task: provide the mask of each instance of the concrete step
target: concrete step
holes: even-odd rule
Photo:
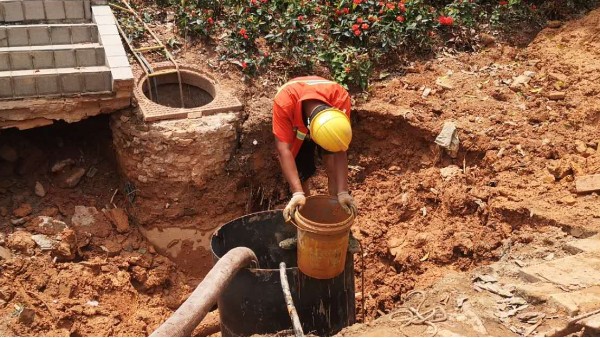
[[[4,26],[0,27],[0,47],[38,46],[45,45],[60,45],[86,43],[98,43],[98,27],[94,24],[90,23],[88,24],[54,24],[32,25],[18,25]]]
[[[92,17],[91,10],[91,5],[99,4],[106,5],[107,1],[87,0],[0,0],[0,23],[17,23],[21,22],[32,23],[76,23],[91,22]]]
[[[600,235],[596,235],[591,237],[583,239],[576,240],[565,244],[565,250],[573,254],[577,254],[583,252],[595,252],[600,251]]]
[[[43,96],[69,95],[83,93],[100,93],[112,91],[112,82],[111,69],[106,66],[96,66],[94,67],[68,68],[33,70],[8,71],[0,72],[0,99],[8,99]]]
[[[586,287],[600,285],[600,251],[594,252],[586,252],[547,262],[522,268],[519,272],[520,276],[527,281],[532,282],[549,282],[564,287]]]
[[[30,46],[14,47],[6,47],[0,48],[0,71],[10,71],[55,68],[85,67],[102,66],[106,64],[104,49],[99,43],[92,43],[90,44],[64,45]]]

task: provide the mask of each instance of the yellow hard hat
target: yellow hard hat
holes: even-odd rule
[[[352,131],[350,121],[347,115],[339,109],[333,108],[328,108],[319,112],[313,117],[311,119],[309,126],[312,140],[327,151],[334,152],[346,151],[348,148],[352,138]]]

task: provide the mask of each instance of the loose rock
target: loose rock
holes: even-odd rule
[[[32,211],[33,210],[31,205],[27,203],[22,203],[17,209],[13,210],[13,212],[14,216],[19,217],[21,218],[29,215]]]
[[[8,236],[7,241],[7,246],[12,249],[26,254],[33,254],[33,250],[37,244],[32,240],[30,232],[21,231],[17,231]]]
[[[95,207],[75,206],[75,211],[71,220],[73,228],[78,232],[86,232],[95,237],[105,238],[110,235],[112,228],[110,224],[103,213],[99,212]]]
[[[64,171],[60,176],[58,180],[58,186],[62,188],[73,188],[77,186],[81,180],[81,179],[85,174],[85,169],[77,167]]]
[[[567,93],[558,91],[554,91],[549,93],[547,97],[552,100],[561,100],[565,99]]]
[[[28,225],[28,227],[31,226],[30,230],[39,233],[46,235],[56,235],[60,233],[69,226],[65,223],[52,217],[46,216],[38,216],[31,221]]]
[[[46,194],[46,192],[43,185],[38,181],[39,182],[36,182],[34,190],[35,194],[40,197],[44,197]]]
[[[32,240],[39,246],[41,250],[53,250],[56,245],[56,241],[53,240],[47,236],[42,234],[31,235]]]
[[[19,322],[26,325],[33,323],[35,316],[35,311],[29,308],[22,308],[19,314],[18,319]]]
[[[0,246],[0,259],[6,261],[11,260],[13,255],[12,256],[12,252],[8,249],[2,246]]]
[[[124,209],[118,208],[112,209],[103,209],[102,211],[116,228],[117,232],[122,233],[128,232],[130,230],[128,216]]]
[[[51,172],[53,173],[57,173],[61,171],[67,167],[69,167],[74,164],[75,164],[75,161],[74,160],[69,158],[58,162],[54,164],[51,168]]]

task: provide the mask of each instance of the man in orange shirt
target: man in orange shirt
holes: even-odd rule
[[[291,199],[284,210],[284,218],[289,221],[293,212],[305,204],[307,194],[309,194],[308,180],[315,172],[315,150],[317,149],[324,159],[328,180],[329,195],[337,196],[340,205],[350,214],[357,214],[357,209],[353,200],[348,191],[348,164],[346,152],[352,137],[350,121],[350,97],[347,91],[337,83],[315,76],[296,78],[283,85],[274,98],[273,113],[273,130],[281,168],[293,194]]]

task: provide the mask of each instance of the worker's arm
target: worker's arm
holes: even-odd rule
[[[344,152],[338,152],[333,154],[333,161],[335,180],[335,192],[336,194],[344,191],[348,192],[348,163],[347,154],[344,150]]]
[[[290,190],[294,193],[299,192],[303,192],[303,190],[301,182],[296,165],[294,156],[291,150],[291,144],[286,143],[279,141],[276,137],[275,141],[279,160],[282,171],[287,181],[290,186]]]

